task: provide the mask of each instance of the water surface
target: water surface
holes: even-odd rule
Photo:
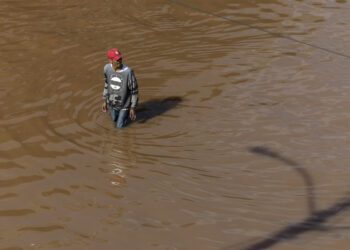
[[[208,1],[120,0],[91,1],[3,0],[0,6],[0,56],[0,151],[0,249],[75,249],[204,249],[240,249],[244,250],[271,249],[347,249],[349,240],[350,206],[348,167],[350,163],[349,119],[350,95],[349,79],[350,35],[348,10],[350,5],[347,1],[227,0]],[[137,121],[125,129],[117,130],[101,109],[101,97],[103,86],[103,66],[106,62],[105,53],[111,47],[119,47],[124,55],[124,62],[135,70],[140,85],[140,102]]]

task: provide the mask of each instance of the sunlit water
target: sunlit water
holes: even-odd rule
[[[53,249],[139,250],[152,249],[239,249],[246,250],[269,249],[348,249],[350,214],[348,167],[350,162],[349,97],[350,39],[349,14],[350,4],[346,1],[229,0],[207,1],[198,0],[184,1],[147,0],[121,1],[43,1],[2,0],[0,7],[0,151],[0,250]],[[106,62],[105,53],[111,47],[119,47],[124,55],[124,62],[135,70],[140,89],[140,102],[137,121],[121,131],[115,128],[107,115],[101,112],[103,81],[103,66]]]

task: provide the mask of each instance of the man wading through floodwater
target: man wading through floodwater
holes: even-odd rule
[[[103,95],[104,102],[101,109],[105,112],[109,110],[112,119],[115,123],[117,128],[121,128],[125,126],[129,117],[132,121],[136,119],[136,114],[135,109],[137,105],[138,101],[138,86],[136,78],[134,73],[132,69],[122,63],[122,53],[116,48],[108,50],[107,55],[109,63],[104,66],[104,81],[105,79]]]

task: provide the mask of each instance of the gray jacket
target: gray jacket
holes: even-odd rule
[[[137,80],[134,73],[132,69],[125,65],[123,65],[122,69],[117,71],[113,70],[112,64],[106,64],[104,67],[104,86],[103,97],[109,105],[113,108],[118,110],[123,109],[136,108],[138,101],[138,87]]]

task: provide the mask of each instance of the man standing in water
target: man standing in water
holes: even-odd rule
[[[134,73],[132,69],[125,65],[122,61],[122,55],[119,49],[113,48],[107,51],[107,55],[109,63],[104,66],[104,81],[105,79],[103,95],[104,102],[101,109],[105,112],[109,109],[112,120],[116,123],[116,127],[121,128],[126,125],[128,116],[132,120],[136,120],[136,114],[135,109],[137,105],[138,101],[138,86],[136,78]]]

